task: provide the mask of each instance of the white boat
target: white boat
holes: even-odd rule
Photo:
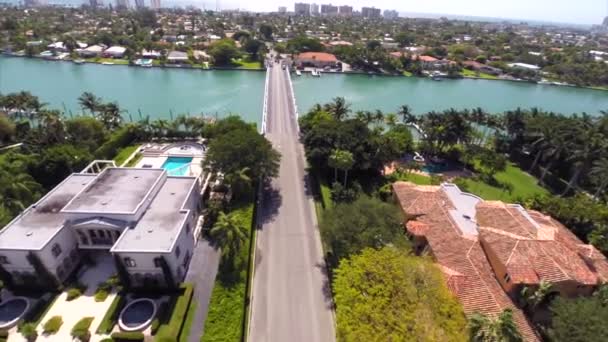
[[[76,59],[72,61],[76,64],[83,64],[85,61],[82,59]]]
[[[312,76],[315,77],[320,77],[320,76],[319,72],[315,69],[314,68],[311,72]]]
[[[114,65],[114,63],[112,62],[103,62],[100,64],[105,65]]]
[[[297,76],[301,76],[302,74],[300,70],[296,70],[296,74]]]

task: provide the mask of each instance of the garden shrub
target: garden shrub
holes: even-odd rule
[[[62,317],[60,316],[53,316],[44,324],[43,331],[44,334],[55,334],[61,327],[63,323]]]
[[[75,338],[77,338],[82,341],[86,341],[90,338],[90,334],[89,329],[91,324],[94,319],[94,317],[84,317],[75,324],[71,331],[71,336]]]
[[[111,304],[96,331],[97,334],[109,334],[113,328],[118,318],[118,316],[125,304],[125,298],[121,294],[117,294],[114,300]]]
[[[78,288],[71,288],[67,290],[67,296],[66,300],[69,301],[76,299],[82,295],[82,291]]]
[[[114,341],[119,342],[141,341],[143,341],[144,337],[143,333],[139,332],[116,332],[111,335],[111,336]]]
[[[9,331],[6,329],[0,329],[0,338],[7,338],[9,334]]]
[[[158,330],[155,340],[156,342],[175,341],[179,338],[191,301],[193,294],[193,284],[185,283],[180,286],[181,292],[176,301],[172,311],[170,321],[166,324],[162,324]],[[166,338],[173,338],[170,340]]]
[[[98,289],[95,294],[94,296],[95,302],[102,302],[106,300],[109,294],[109,293],[107,290],[103,289]]]
[[[38,334],[36,330],[36,326],[32,323],[26,323],[21,326],[20,331],[20,332],[25,339],[29,342],[31,342],[35,341],[38,336]]]

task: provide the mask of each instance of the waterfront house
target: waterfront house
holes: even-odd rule
[[[65,46],[63,42],[55,42],[48,45],[47,44],[47,49],[51,51],[56,53],[63,52],[67,52],[68,50],[66,46]]]
[[[48,287],[53,285],[48,282],[59,283],[65,281],[77,267],[85,251],[105,252],[113,255],[120,275],[134,287],[152,284],[159,286],[172,286],[182,281],[187,270],[194,246],[194,231],[197,220],[200,186],[197,177],[169,176],[166,170],[110,167],[97,174],[78,173],[72,174],[40,200],[25,210],[0,231],[0,274],[7,284]]]
[[[170,51],[167,56],[167,61],[170,63],[177,63],[175,64],[187,63],[189,59],[187,52],[177,51],[173,50],[175,51]]]
[[[338,60],[335,55],[329,53],[319,52],[306,52],[304,53],[300,53],[296,58],[296,65],[301,68],[306,67],[310,67],[323,68],[327,66],[332,67],[337,67]]]
[[[570,297],[591,294],[597,286],[608,280],[608,261],[596,248],[581,241],[569,230],[556,220],[537,211],[527,210],[519,205],[493,201],[486,201],[474,195],[463,192],[454,184],[445,183],[439,186],[420,186],[407,182],[396,182],[393,186],[394,195],[404,214],[406,230],[412,241],[417,254],[429,254],[439,264],[449,288],[460,301],[466,314],[478,312],[495,317],[505,309],[513,309],[515,323],[526,340],[537,341],[538,337],[522,311],[514,304],[524,287],[537,289],[541,281],[550,283],[555,294]]]
[[[126,48],[121,46],[113,46],[103,51],[103,56],[107,58],[123,58],[125,54],[126,50]]]
[[[84,58],[90,58],[99,57],[106,48],[106,46],[102,45],[92,45],[88,47],[85,47],[87,48],[77,50],[78,55]]]
[[[141,57],[145,59],[159,59],[161,56],[161,52],[159,51],[153,50],[149,50],[143,49],[141,53]]]
[[[534,71],[539,71],[541,68],[539,66],[525,63],[511,63],[507,65],[511,68],[527,70]]]
[[[493,75],[498,75],[502,74],[502,70],[491,66],[474,61],[465,61],[462,63],[465,68],[479,72],[480,72]]]

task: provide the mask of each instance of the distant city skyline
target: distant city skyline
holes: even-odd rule
[[[482,0],[430,0],[424,1],[402,0],[368,0],[336,1],[299,1],[261,0],[253,2],[242,0],[220,0],[220,9],[239,9],[257,12],[276,12],[280,6],[285,6],[289,12],[293,12],[295,2],[304,2],[320,4],[331,4],[337,6],[347,5],[352,6],[354,11],[361,11],[362,6],[372,7],[383,9],[396,10],[401,13],[438,14],[453,16],[464,16],[513,19],[562,23],[570,23],[588,25],[601,24],[603,20],[608,14],[608,0],[582,0],[578,1],[566,0],[515,0],[492,3]],[[197,7],[216,10],[216,2],[212,0],[163,0],[163,6],[167,7],[192,5]],[[76,4],[87,3],[89,0],[44,0],[51,4]],[[7,0],[11,2],[22,2],[25,0]],[[102,2],[107,5],[108,0]],[[135,5],[133,0],[130,5]]]
[[[286,6],[288,10],[293,12],[295,2],[303,2],[321,4],[331,4],[337,6],[346,5],[353,6],[353,10],[360,11],[362,7],[374,7],[382,9],[393,9],[403,13],[418,13],[441,14],[460,16],[470,16],[543,21],[551,22],[572,23],[588,25],[601,24],[603,20],[608,14],[608,5],[606,0],[582,0],[578,1],[566,0],[515,0],[499,2],[490,2],[483,0],[430,0],[424,1],[402,0],[398,1],[392,0],[314,1],[292,1],[288,2],[279,0],[261,0],[254,2],[239,0],[227,0],[222,2],[221,9],[235,8],[265,12],[272,11],[276,12],[279,6]],[[174,0],[195,4],[195,1],[181,0]]]

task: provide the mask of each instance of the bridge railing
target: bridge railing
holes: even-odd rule
[[[299,133],[300,128],[299,127],[299,114],[296,101],[295,95],[291,78],[291,74],[289,68],[286,68],[285,72],[286,72],[288,82],[290,90],[291,96],[291,101],[293,106],[294,116],[295,114],[296,126]]]
[[[266,70],[265,86],[264,95],[263,106],[262,121],[260,130],[260,134],[265,135],[266,131],[267,122],[268,100],[269,77],[270,73],[270,68],[267,67]]]

